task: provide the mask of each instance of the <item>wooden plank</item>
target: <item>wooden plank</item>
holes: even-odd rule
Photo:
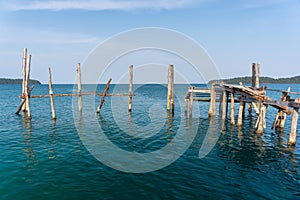
[[[56,118],[55,107],[54,103],[53,92],[52,84],[51,71],[50,66],[48,69],[48,75],[49,83],[48,81],[49,88],[50,102],[51,106],[52,118],[54,121]]]
[[[110,78],[107,83],[106,85],[106,89],[105,87],[101,100],[101,101],[97,109],[97,113],[100,113],[100,111],[102,107],[102,106],[104,103],[106,94],[109,88],[110,83],[112,79]]]
[[[128,111],[131,112],[132,110],[132,97],[133,81],[133,65],[130,65],[129,70],[129,91],[128,106]]]

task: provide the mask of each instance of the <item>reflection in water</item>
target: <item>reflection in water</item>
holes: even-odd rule
[[[33,171],[35,167],[35,166],[38,162],[38,159],[37,161],[36,156],[33,148],[31,144],[31,135],[32,133],[31,120],[30,120],[24,115],[22,115],[22,122],[24,129],[25,127],[25,131],[23,134],[25,147],[24,147],[23,151],[25,154],[27,158],[27,166],[26,164],[27,171]],[[31,180],[26,180],[29,181]]]
[[[49,136],[50,142],[50,148],[48,150],[48,159],[55,159],[57,156],[57,151],[56,153],[55,148],[57,144],[56,126],[56,120],[52,120],[52,125]]]

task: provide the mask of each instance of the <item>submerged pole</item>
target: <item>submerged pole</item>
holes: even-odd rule
[[[296,143],[296,135],[298,119],[299,112],[299,108],[294,107],[292,119],[291,125],[291,129],[289,137],[288,145],[294,146]],[[300,98],[296,98],[295,101],[295,102],[300,103]]]
[[[168,70],[168,86],[167,103],[167,109],[169,112],[172,108],[172,111],[174,111],[174,67],[173,65],[169,65]]]
[[[234,106],[235,102],[234,97],[234,91],[232,91],[231,94],[231,117],[230,115],[231,119],[231,125],[234,125],[235,123],[235,119],[234,114],[235,116],[234,110]]]
[[[22,95],[24,98],[25,100],[25,91],[26,83],[25,85],[26,77],[26,68],[27,52],[27,48],[24,48],[23,51],[22,66],[22,77],[23,81],[22,82]],[[26,105],[24,102],[22,106],[22,111],[25,112],[26,110]]]
[[[132,96],[133,80],[133,65],[130,65],[129,70],[129,77],[130,75],[129,80],[129,91],[128,106],[128,111],[131,112],[132,110]]]
[[[82,93],[81,78],[81,72],[80,63],[78,63],[77,66],[77,77],[78,85],[77,83],[78,89],[78,111],[81,112],[82,112]]]
[[[237,126],[242,126],[243,115],[245,103],[244,101],[240,100],[240,104],[239,108],[238,119]]]
[[[110,83],[112,79],[110,78],[107,83],[103,93],[102,96],[101,101],[97,109],[97,113],[100,113],[100,111],[102,107],[103,103],[104,105],[105,97],[106,95],[110,85]]]
[[[48,81],[49,88],[50,102],[51,106],[52,118],[54,121],[56,118],[55,107],[54,103],[53,90],[52,85],[51,70],[49,66],[48,70],[48,74],[49,82]]]
[[[209,117],[215,116],[216,114],[216,98],[215,85],[213,84],[211,88],[210,106],[208,114]]]
[[[26,110],[28,119],[31,119],[30,105],[29,98],[30,100],[28,89],[29,91],[28,85],[29,87],[30,72],[31,56],[32,55],[28,55],[26,63],[26,74],[25,78],[26,76],[25,83],[25,94],[26,102],[25,100],[26,106]]]

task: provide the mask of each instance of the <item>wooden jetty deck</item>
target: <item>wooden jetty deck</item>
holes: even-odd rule
[[[216,115],[216,102],[219,102],[219,111],[222,121],[222,129],[225,127],[224,124],[227,118],[228,106],[229,102],[231,104],[230,111],[230,121],[231,125],[242,126],[246,105],[248,102],[248,111],[251,115],[253,109],[258,117],[255,127],[256,133],[261,134],[266,126],[266,122],[265,118],[268,106],[271,106],[279,110],[272,125],[272,128],[284,128],[286,119],[286,115],[292,114],[292,121],[288,145],[295,145],[296,141],[296,132],[298,117],[298,112],[300,105],[300,98],[291,99],[289,94],[296,94],[300,95],[300,93],[295,92],[291,92],[289,87],[286,91],[281,91],[281,100],[271,100],[267,94],[267,86],[259,87],[259,77],[260,65],[254,63],[252,66],[252,86],[246,86],[240,83],[240,85],[236,85],[221,83],[216,83],[212,84],[211,89],[203,88],[190,87],[185,97],[185,112],[188,113],[188,104],[190,104],[189,112],[192,114],[193,105],[193,101],[211,102],[207,116],[212,117]],[[239,103],[239,107],[237,124],[235,120],[235,114],[234,112],[236,103]]]

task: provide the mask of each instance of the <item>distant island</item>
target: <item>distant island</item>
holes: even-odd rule
[[[295,77],[285,78],[277,78],[277,79],[269,77],[260,77],[260,83],[263,84],[300,84],[300,76],[293,76]],[[241,82],[244,84],[251,84],[252,82],[252,77],[248,76],[244,76],[246,77],[238,77],[234,78],[217,80],[213,80],[209,81],[209,84],[211,84],[215,82],[219,82],[222,81],[228,84],[238,84]]]
[[[12,79],[4,78],[0,78],[0,84],[22,84],[22,79]],[[31,79],[29,80],[29,84],[36,84],[40,85],[41,83],[40,81]]]

